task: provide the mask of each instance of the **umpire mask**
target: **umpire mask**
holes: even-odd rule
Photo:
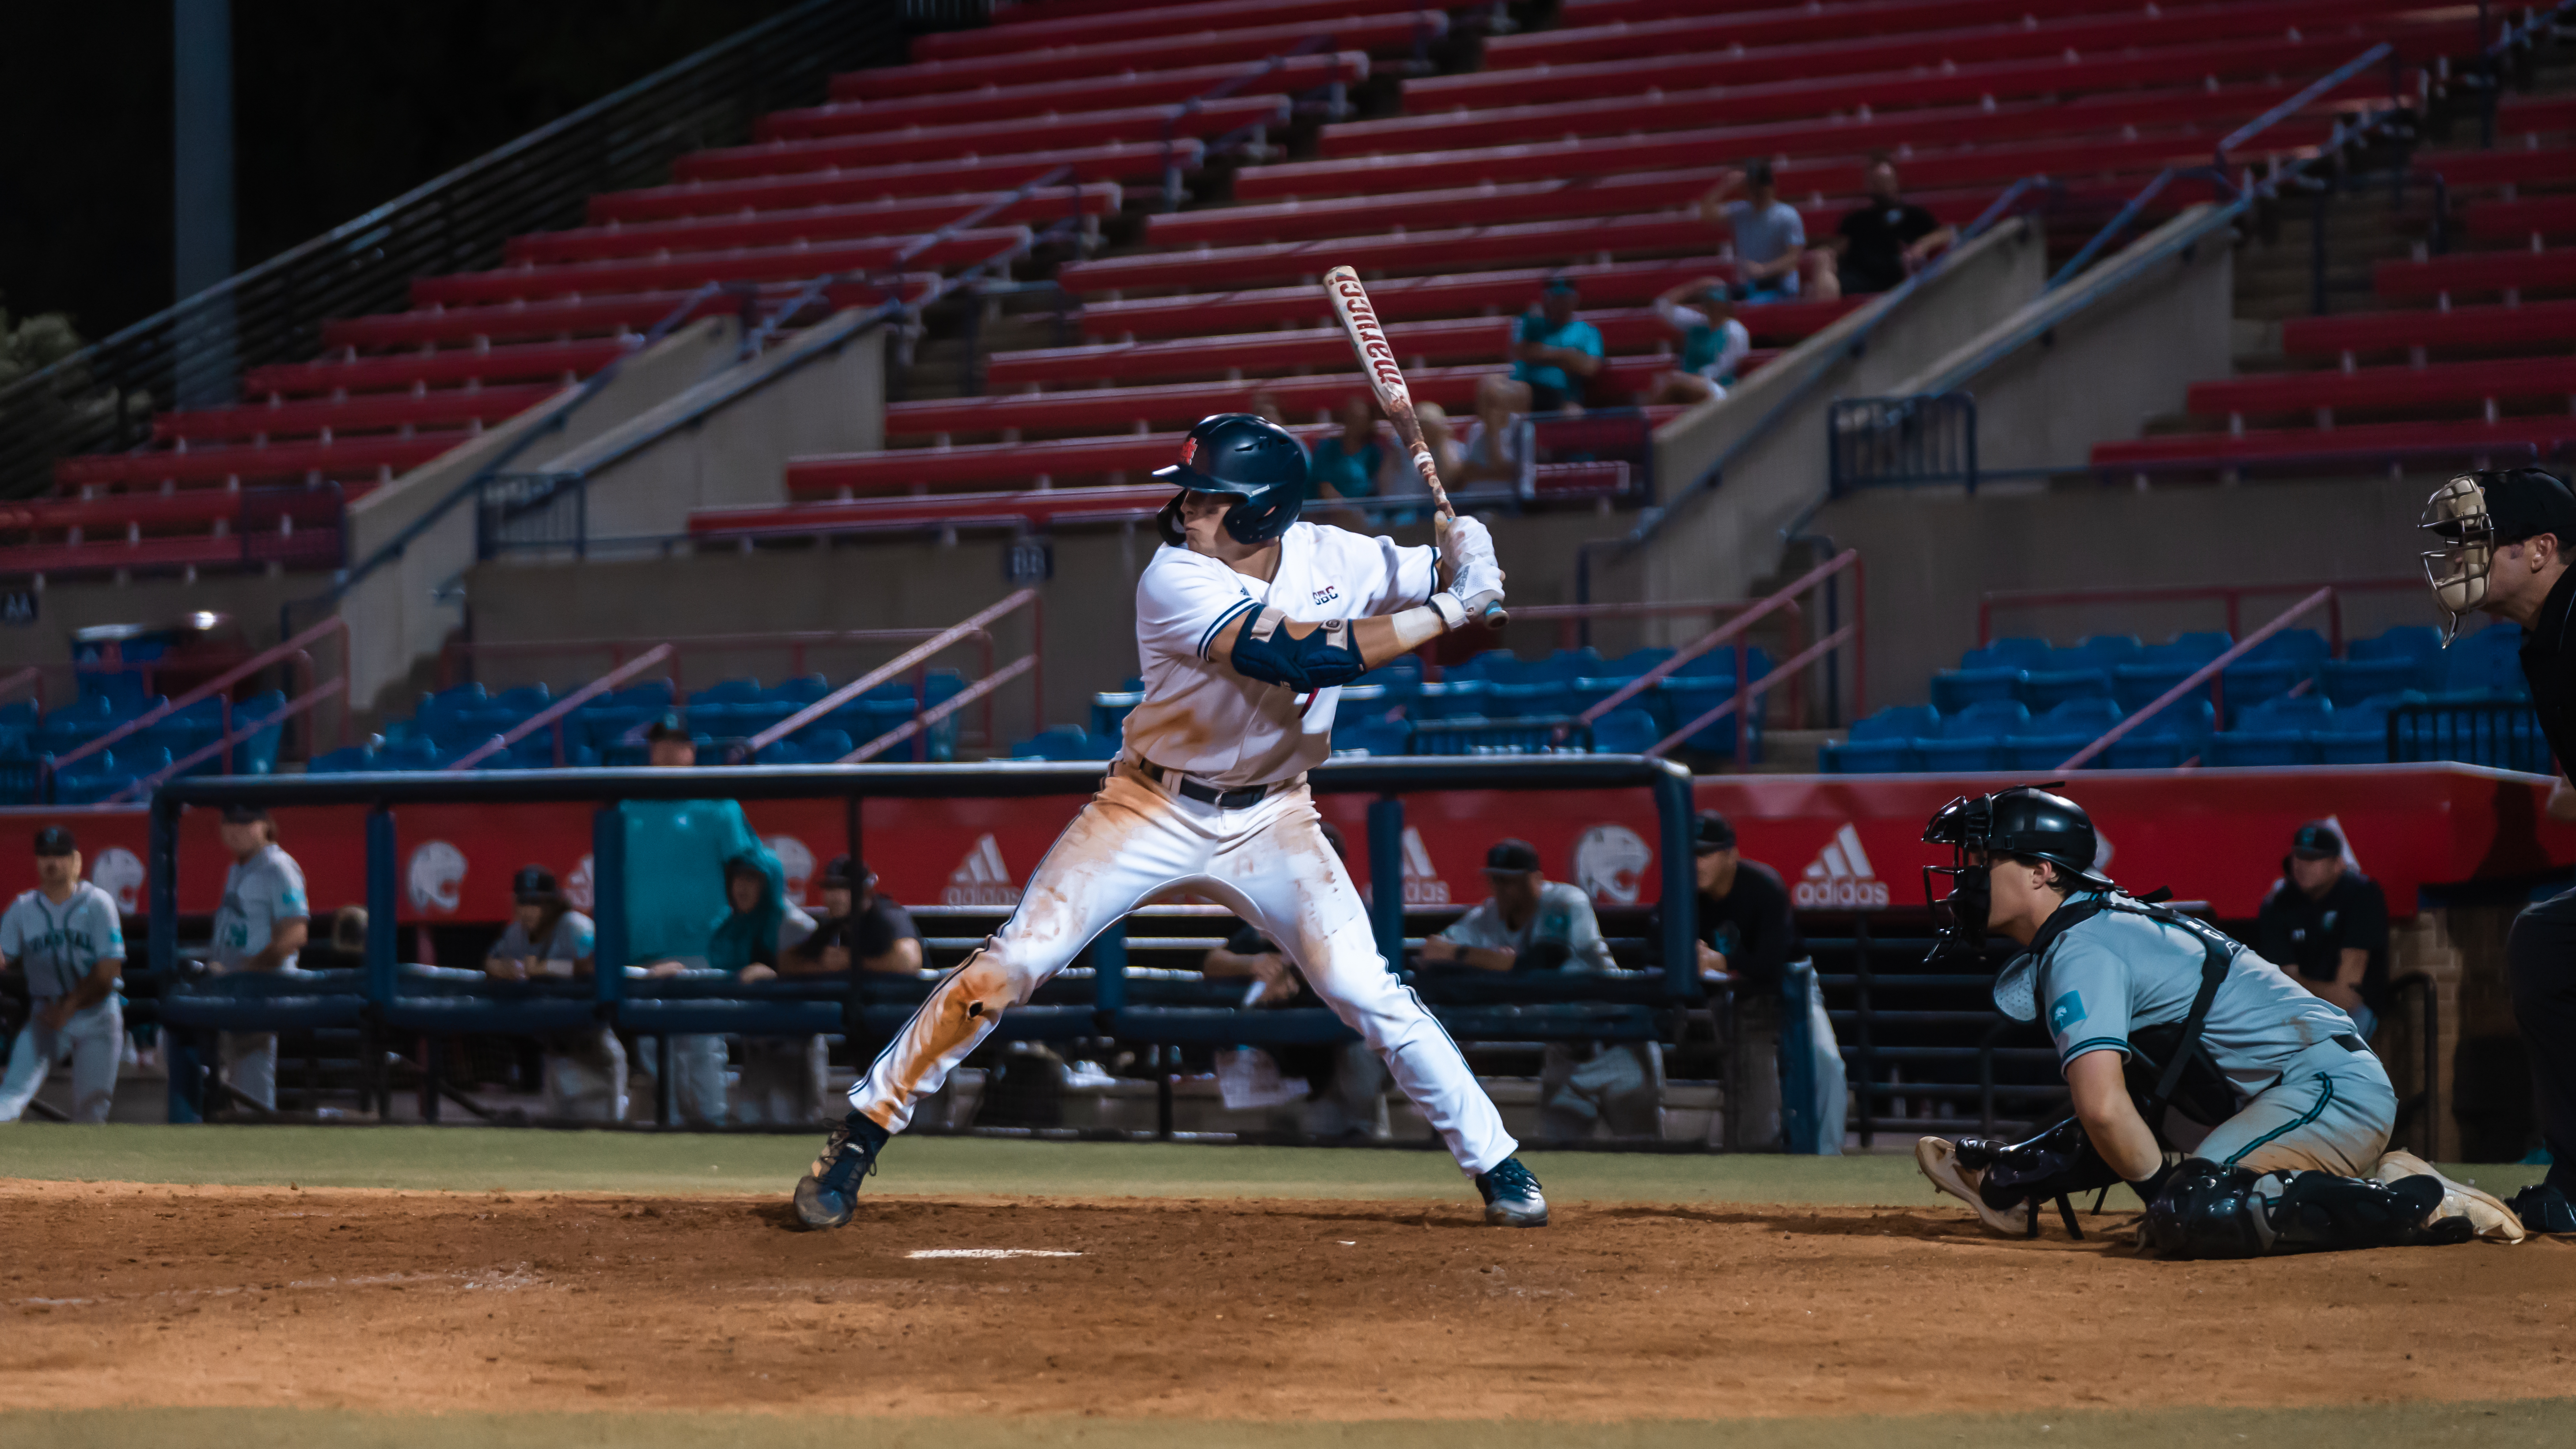
[[[2420,555],[2430,587],[2445,616],[2445,648],[2456,638],[2463,617],[2485,603],[2496,540],[2495,524],[2478,474],[2456,476],[2437,489],[2427,501],[2419,527],[2442,541],[2443,546]]]

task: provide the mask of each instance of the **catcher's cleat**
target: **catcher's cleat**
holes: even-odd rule
[[[2516,1195],[2509,1205],[2527,1231],[2548,1234],[2576,1234],[2576,1206],[2560,1188],[2544,1182],[2530,1185]]]
[[[828,1136],[822,1152],[794,1190],[793,1203],[800,1221],[807,1229],[829,1229],[847,1224],[853,1216],[861,1179],[875,1171],[877,1156],[892,1134],[855,1109]]]
[[[1938,1190],[1955,1196],[1970,1205],[1984,1224],[1997,1233],[2016,1238],[2029,1236],[2037,1214],[2037,1204],[2023,1203],[2002,1210],[1989,1205],[1978,1191],[1992,1158],[1991,1150],[1980,1153],[1979,1148],[1992,1146],[1981,1139],[1963,1139],[1957,1142],[1932,1136],[1919,1137],[1914,1153],[1919,1168]]]
[[[2504,1202],[2478,1188],[2448,1178],[2418,1156],[2402,1151],[2385,1152],[2374,1175],[2382,1183],[2392,1186],[2409,1177],[2429,1177],[2440,1184],[2444,1194],[2425,1227],[2442,1220],[2461,1219],[2467,1221],[2476,1237],[2511,1243],[2521,1241],[2525,1235],[2525,1223]]]
[[[1542,1195],[1540,1182],[1514,1157],[1475,1177],[1475,1183],[1486,1206],[1486,1219],[1489,1224],[1520,1227],[1546,1226],[1549,1220],[1548,1207]]]

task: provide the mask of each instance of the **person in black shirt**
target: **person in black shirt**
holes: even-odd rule
[[[2343,1009],[2367,1041],[2385,1012],[2388,974],[2389,913],[2384,892],[2375,881],[2346,866],[2342,837],[2326,822],[2312,820],[2295,833],[2291,855],[2283,860],[2284,876],[2266,896],[2259,911],[2255,947],[2262,956],[2287,970],[2314,994]]]
[[[781,970],[791,974],[814,974],[858,969],[869,972],[910,973],[924,966],[922,938],[907,910],[876,892],[877,876],[850,855],[839,855],[826,866],[820,882],[827,913],[804,942],[782,954]]]
[[[1939,222],[1928,210],[1902,199],[1895,166],[1884,154],[1873,155],[1864,173],[1869,203],[1846,214],[1823,245],[1839,259],[1835,270],[1821,274],[1814,296],[1820,301],[1839,296],[1879,293],[1895,289],[1935,253],[1956,239],[1956,230]]]
[[[1742,859],[1733,826],[1718,812],[1705,811],[1694,822],[1699,969],[1703,980],[1735,984],[1737,1040],[1727,1062],[1728,1147],[1762,1149],[1778,1143],[1782,1133],[1781,1043],[1784,971],[1789,963],[1805,959],[1805,949],[1791,913],[1790,895],[1772,867]],[[1661,906],[1649,916],[1646,935],[1649,957],[1660,957]]]
[[[1283,1077],[1302,1078],[1309,1086],[1301,1127],[1305,1134],[1325,1139],[1360,1135],[1382,1140],[1391,1135],[1385,1093],[1388,1077],[1383,1060],[1362,1041],[1335,1045],[1267,1047]],[[1264,1008],[1317,1007],[1323,1004],[1278,947],[1254,926],[1238,919],[1235,930],[1202,960],[1201,971],[1207,979],[1248,979],[1242,1004]],[[1345,855],[1344,837],[1330,821],[1319,827],[1338,858]]]
[[[2521,627],[2526,636],[2519,653],[2535,711],[2561,776],[2544,809],[2553,820],[2576,820],[2576,797],[2564,774],[2576,757],[2576,576],[2568,568],[2567,550],[2576,539],[2576,498],[2564,481],[2538,468],[2481,471],[2452,478],[2429,499],[2421,525],[2443,544],[2424,555],[2427,577],[2455,635],[2462,616],[2480,611]],[[2554,1161],[2546,1178],[2517,1195],[2510,1203],[2528,1230],[2576,1234],[2576,890],[2528,907],[2511,927],[2507,948],[2508,984],[2537,1095],[2542,1136]]]

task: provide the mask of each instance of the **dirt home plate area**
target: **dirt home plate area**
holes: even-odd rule
[[[344,1185],[438,1170],[401,1161],[396,1142],[485,1137],[523,1154],[577,1141],[557,1134],[317,1132],[259,1158],[260,1129],[195,1129],[236,1148],[240,1167],[180,1184],[10,1176],[0,1189],[0,1442],[29,1443],[916,1443],[963,1449],[987,1443],[2066,1443],[2070,1434],[2125,1442],[2558,1443],[2576,1441],[2576,1243],[2542,1240],[2201,1265],[2153,1262],[2127,1246],[2131,1212],[2086,1217],[2091,1242],[1997,1240],[1884,1157],[1795,1164],[1533,1155],[1561,1199],[1548,1230],[1489,1230],[1431,1154],[1107,1147],[1071,1193],[1023,1195],[1087,1144],[903,1143],[845,1231],[799,1233],[779,1194],[808,1143],[742,1137],[700,1146],[639,1138],[641,1189],[570,1191],[538,1170],[456,1169],[475,1191]],[[0,1144],[13,1173],[101,1165],[45,1161],[72,1133],[20,1127]],[[680,1192],[693,1150],[719,1186]],[[1727,1201],[1767,1183],[1804,1202]]]

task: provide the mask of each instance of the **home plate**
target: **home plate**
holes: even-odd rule
[[[1068,1258],[1082,1255],[1080,1251],[1013,1248],[958,1248],[954,1249],[930,1249],[914,1250],[906,1255],[912,1259],[998,1259],[1021,1258]]]

